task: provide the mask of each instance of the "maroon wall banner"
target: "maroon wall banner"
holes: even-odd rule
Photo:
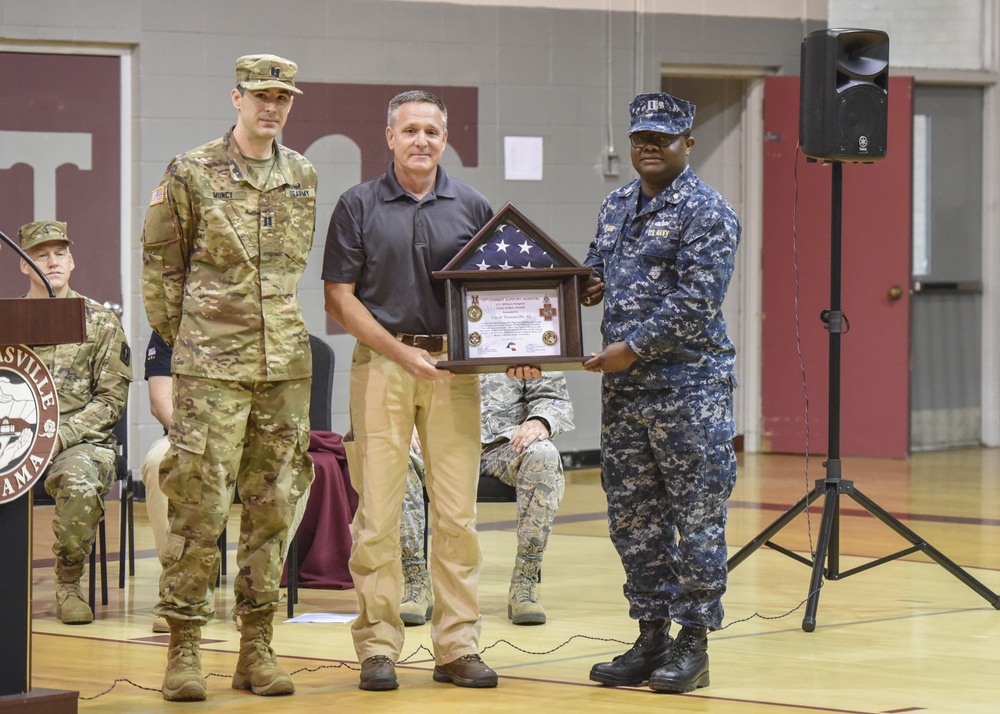
[[[72,288],[101,302],[110,301],[121,304],[121,124],[120,57],[0,52],[0,74],[10,80],[5,90],[10,100],[6,111],[0,112],[0,230],[16,241],[19,226],[37,220],[53,219],[67,222],[76,266],[71,282]],[[0,251],[0,297],[14,297],[26,293],[29,279],[20,273],[18,256],[11,250]]]
[[[416,88],[427,90],[440,97],[448,109],[448,143],[457,153],[465,167],[478,167],[478,89],[474,87],[452,87],[322,83],[301,82],[296,85],[304,91],[303,97],[296,101],[294,112],[282,135],[282,144],[303,153],[316,141],[328,135],[342,135],[350,139],[359,147],[361,155],[361,180],[366,181],[383,173],[392,158],[385,136],[388,102],[398,93]]]
[[[296,103],[293,116],[284,129],[281,139],[283,144],[304,154],[315,141],[331,135],[344,135],[359,147],[361,159],[361,181],[367,181],[384,173],[392,158],[385,136],[388,103],[396,94],[416,88],[432,92],[442,100],[448,109],[448,145],[454,149],[465,167],[478,167],[478,88],[458,86],[427,86],[327,83],[302,82],[297,85],[305,93]],[[344,334],[344,330],[329,316],[326,321],[326,334]],[[316,240],[325,241],[327,225],[316,225]]]

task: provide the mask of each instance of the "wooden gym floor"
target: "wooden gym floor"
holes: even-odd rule
[[[231,577],[217,592],[219,619],[204,630],[203,667],[208,676],[209,701],[190,704],[165,703],[158,692],[165,662],[165,637],[150,632],[159,569],[141,502],[136,505],[137,572],[122,592],[117,587],[117,554],[112,552],[110,601],[91,626],[64,626],[55,618],[49,512],[44,506],[34,509],[33,686],[80,691],[80,712],[250,711],[437,712],[683,712],[759,714],[809,712],[881,714],[911,712],[971,714],[996,711],[1000,693],[1000,613],[972,589],[923,554],[913,554],[841,580],[823,581],[814,633],[803,632],[802,621],[811,568],[773,550],[761,547],[733,570],[725,599],[727,627],[710,637],[711,686],[688,695],[660,695],[641,688],[606,688],[588,681],[590,666],[625,651],[637,635],[622,594],[623,571],[607,536],[605,503],[596,470],[569,472],[565,498],[544,563],[541,596],[550,621],[542,627],[514,627],[506,619],[506,595],[515,547],[512,504],[480,504],[480,531],[485,556],[481,581],[483,658],[501,674],[497,690],[469,690],[432,682],[429,626],[408,628],[396,692],[363,692],[357,689],[358,668],[347,624],[276,623],[274,644],[284,667],[293,674],[298,694],[282,698],[261,698],[229,688],[240,637],[227,615],[232,604]],[[845,458],[842,476],[993,591],[1000,591],[1000,450],[969,449],[917,454],[907,461]],[[730,507],[729,543],[731,556],[800,499],[824,473],[821,458],[745,454]],[[840,501],[840,573],[902,549],[908,544],[844,495]],[[778,544],[807,557],[820,530],[821,500],[773,538]],[[357,607],[353,591],[302,590],[296,613],[354,613]],[[118,508],[114,503],[107,514],[111,548],[117,546]],[[238,511],[234,509],[229,534],[238,531]],[[235,570],[234,553],[230,550],[229,573]]]

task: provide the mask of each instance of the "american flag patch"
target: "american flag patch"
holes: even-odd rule
[[[164,191],[162,186],[160,186],[153,191],[151,197],[149,205],[151,206],[159,204],[164,201]]]

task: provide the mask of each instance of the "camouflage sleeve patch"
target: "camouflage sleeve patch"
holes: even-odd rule
[[[164,199],[164,189],[162,185],[155,189],[152,193],[150,201],[149,206],[157,205],[163,203]]]
[[[105,368],[109,374],[115,375],[115,378],[122,378],[131,383],[133,376],[131,364],[131,350],[128,344],[123,331],[116,326],[113,338],[117,345],[112,344],[108,352],[107,362]]]

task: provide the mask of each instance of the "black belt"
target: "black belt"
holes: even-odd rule
[[[402,333],[397,333],[396,338],[406,345],[423,349],[430,353],[436,353],[445,351],[447,344],[447,335],[417,335]]]

